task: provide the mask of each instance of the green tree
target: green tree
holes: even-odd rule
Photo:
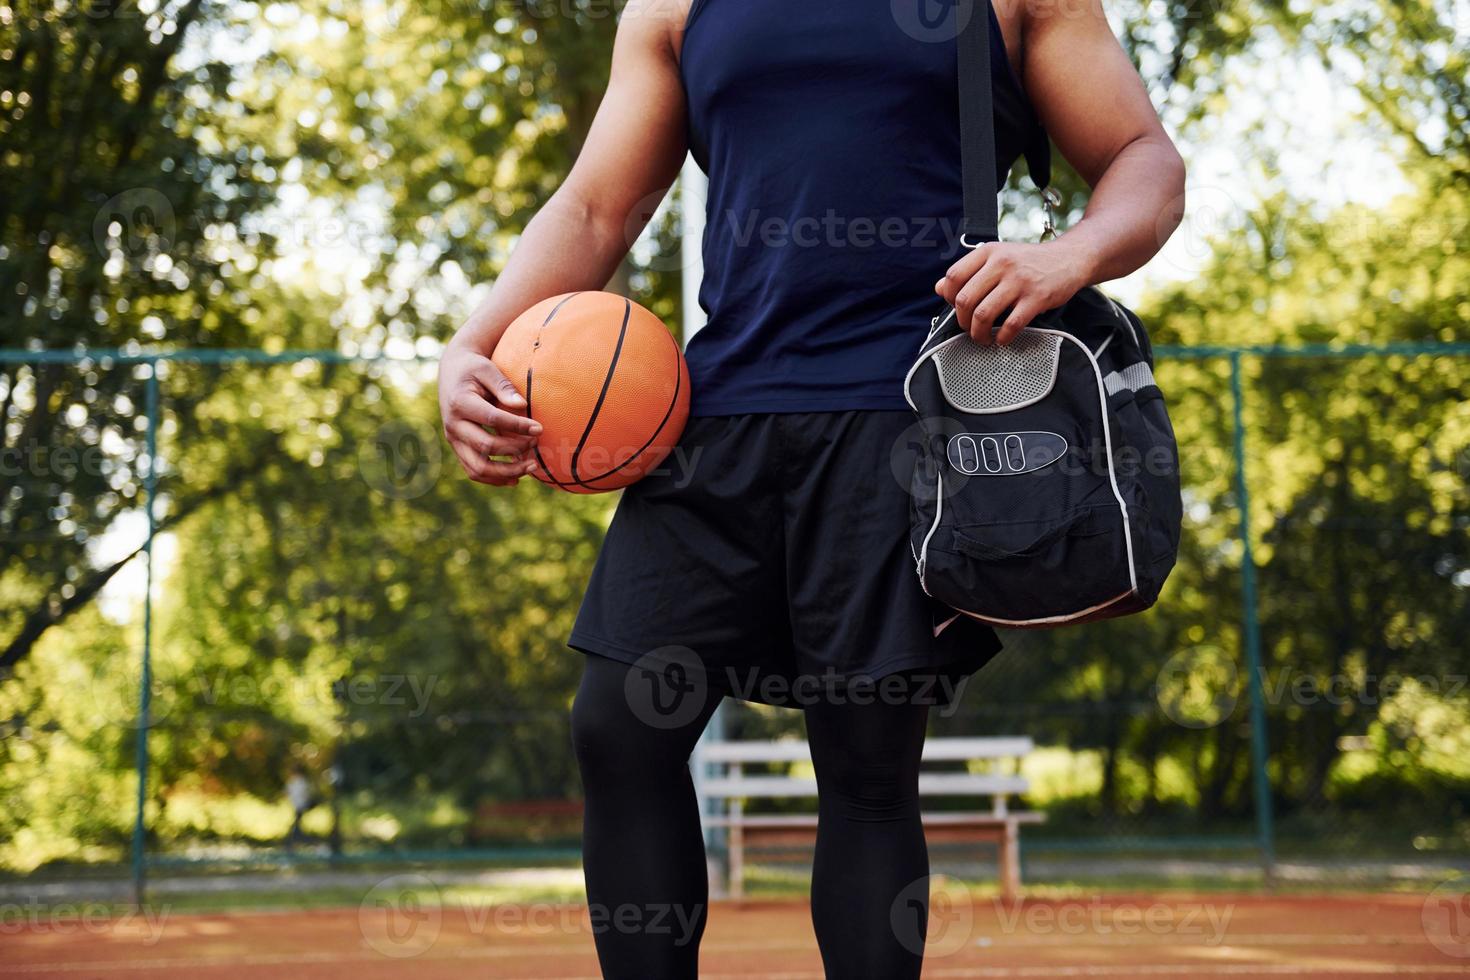
[[[137,3],[24,3],[0,12],[0,234],[0,334],[8,346],[58,349],[128,347],[157,342],[183,346],[249,346],[255,343],[252,264],[227,248],[221,237],[270,202],[277,160],[241,137],[227,109],[233,70],[215,59],[180,65],[185,38],[231,27],[217,6],[193,0],[148,13]],[[89,602],[122,565],[96,566],[88,557],[88,545],[140,502],[145,370],[93,359],[80,364],[0,365],[0,450],[8,461],[0,517],[0,671],[23,659],[46,629]],[[176,522],[225,490],[200,482],[178,487],[167,523]],[[178,423],[188,429],[193,392],[171,391]],[[229,472],[238,481],[250,468],[243,464]]]

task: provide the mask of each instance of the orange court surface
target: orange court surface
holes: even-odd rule
[[[1470,977],[1470,919],[1460,900],[1429,894],[1305,896],[1155,895],[1029,899],[1010,906],[986,897],[936,898],[931,916],[925,978],[1163,977]],[[120,910],[109,916],[11,915],[0,930],[0,977],[36,977],[228,980],[279,976],[296,980],[464,980],[468,978],[537,978],[541,980],[598,980],[588,913],[578,905],[429,905],[404,907],[366,901],[356,908],[170,915],[166,903],[145,913]],[[715,902],[703,947],[701,976],[713,980],[756,978],[822,979],[806,904],[787,901]]]

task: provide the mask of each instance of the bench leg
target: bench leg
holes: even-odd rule
[[[728,844],[729,884],[728,893],[730,898],[737,899],[743,898],[744,852],[743,829],[738,825],[728,828]]]
[[[1009,903],[1017,899],[1020,889],[1019,842],[1019,828],[1015,822],[1007,820],[999,849],[999,859],[1000,883],[1003,900]]]
[[[709,898],[714,899],[720,899],[728,896],[728,878],[725,863],[713,855],[708,855],[707,860],[707,877],[709,884]]]

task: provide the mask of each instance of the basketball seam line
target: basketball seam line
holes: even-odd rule
[[[647,441],[633,454],[626,460],[609,470],[597,476],[587,478],[587,482],[600,481],[624,468],[641,456],[658,437],[666,426],[678,401],[678,397],[682,389],[682,371],[679,362],[680,352],[677,342],[670,333],[668,334],[675,353],[675,370],[676,386],[665,415],[657,428]]]
[[[618,341],[612,356],[600,393],[591,413],[587,424],[572,455],[570,468],[572,480],[588,489],[597,489],[589,486],[578,474],[578,466],[581,453],[585,447],[591,432],[599,416],[611,385],[626,337],[627,330],[631,315],[631,301],[625,298],[625,310]]]
[[[549,313],[539,329],[528,363],[526,375],[526,390],[527,416],[534,419],[531,402],[535,351],[539,344],[540,332],[546,328],[564,305],[581,293],[574,292],[557,303]],[[532,449],[541,471],[558,487],[564,489],[568,486],[558,479],[550,470],[541,452],[538,441]]]
[[[558,479],[550,470],[543,457],[538,443],[534,446],[533,451],[538,465],[547,478],[558,487],[565,489],[567,485]],[[533,369],[528,367],[526,377],[526,395],[528,416],[531,411],[531,393],[533,374]]]

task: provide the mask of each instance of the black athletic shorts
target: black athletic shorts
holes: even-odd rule
[[[992,630],[927,598],[918,582],[908,542],[909,509],[907,473],[894,473],[894,446],[909,436],[915,418],[907,411],[849,411],[691,418],[676,449],[659,469],[623,492],[569,641],[576,649],[626,662],[685,672],[716,691],[752,701],[800,707],[810,697],[898,694],[947,703],[960,681],[991,659],[1001,646]]]

